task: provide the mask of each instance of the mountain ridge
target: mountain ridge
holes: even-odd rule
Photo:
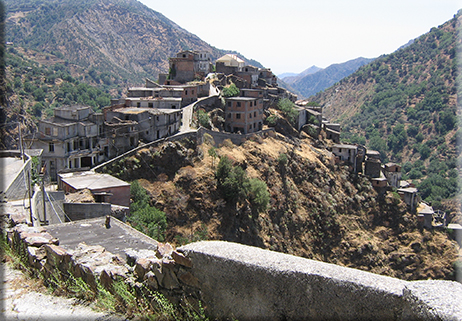
[[[408,45],[388,55],[383,55],[327,89],[309,98],[324,106],[323,111],[326,117],[342,125],[342,141],[363,144],[369,148],[381,152],[382,160],[397,162],[403,165],[404,179],[412,180],[418,188],[423,199],[439,208],[441,204],[456,196],[460,189],[457,183],[458,174],[456,167],[460,154],[457,144],[461,137],[458,122],[457,103],[460,99],[461,91],[456,84],[460,82],[461,63],[455,57],[462,43],[456,32],[460,25],[461,15],[457,14],[454,18],[416,39]]]
[[[94,69],[99,73],[109,73],[113,83],[123,84],[119,87],[125,87],[127,79],[131,84],[143,82],[146,77],[157,79],[158,73],[168,73],[168,58],[175,56],[178,51],[189,49],[208,52],[214,60],[227,53],[237,53],[234,51],[224,50],[213,47],[195,35],[190,33],[160,13],[153,10],[136,0],[86,0],[76,3],[69,0],[43,0],[39,1],[25,0],[16,1],[6,0],[8,12],[6,23],[6,40],[14,43],[15,45],[48,53],[89,69]],[[261,68],[261,64],[254,60],[248,59],[240,55],[247,62]]]

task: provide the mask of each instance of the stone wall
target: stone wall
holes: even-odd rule
[[[52,275],[56,276],[64,281],[68,280],[70,275],[76,278],[80,278],[96,292],[98,282],[111,292],[114,281],[120,280],[126,283],[138,293],[144,288],[150,291],[158,291],[173,301],[178,302],[186,297],[191,301],[197,301],[200,296],[196,280],[189,271],[192,266],[192,262],[168,243],[159,243],[152,240],[156,245],[151,250],[144,249],[128,248],[124,249],[125,255],[114,254],[106,250],[103,246],[94,244],[90,245],[86,244],[84,238],[76,247],[71,249],[60,246],[60,241],[47,231],[47,227],[30,227],[24,224],[20,224],[9,230],[7,236],[8,242],[13,250],[26,260],[29,265],[44,276],[45,282]],[[112,218],[107,221],[107,229],[112,224],[124,224]]]
[[[46,276],[56,272],[64,279],[71,273],[76,277],[81,277],[91,288],[96,289],[97,281],[110,290],[115,280],[122,280],[139,291],[141,287],[159,291],[176,304],[185,298],[202,301],[208,316],[214,319],[267,320],[307,319],[312,320],[462,320],[462,284],[449,281],[406,281],[362,271],[234,243],[218,241],[208,241],[189,244],[175,250],[171,245],[153,242],[155,246],[151,249],[125,248],[125,257],[108,251],[100,245],[88,245],[82,242],[72,250],[59,245],[59,241],[43,227],[30,227],[20,224],[8,232],[8,240],[14,250],[26,257],[30,265]],[[117,221],[116,225],[124,224]]]
[[[191,272],[198,281],[203,300],[211,317],[220,319],[231,318],[241,320],[281,320],[292,319],[329,320],[462,320],[462,284],[448,281],[418,281],[410,282],[358,270],[233,243],[217,241],[207,241],[187,245],[179,248],[193,263]]]

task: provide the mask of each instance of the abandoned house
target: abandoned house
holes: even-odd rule
[[[97,173],[92,171],[87,171],[83,172],[77,172],[58,174],[58,188],[62,190],[66,193],[72,193],[86,189],[90,190],[97,202],[104,202],[122,206],[129,207],[130,203],[130,184],[126,182],[108,174]]]
[[[134,125],[131,132],[137,132],[140,140],[148,142],[169,136],[177,132],[181,126],[182,116],[182,109],[165,109],[149,108],[127,107],[121,107],[111,106],[104,108],[105,117],[109,123],[114,123],[119,120],[132,121]]]
[[[379,152],[375,151],[370,151],[368,150],[366,154],[365,166],[365,175],[366,175],[372,178],[379,178],[382,174],[382,167]]]
[[[414,210],[419,202],[417,192],[418,192],[417,188],[411,187],[407,187],[409,188],[401,188],[397,190],[398,193],[401,197],[403,201],[407,204],[411,211],[415,211]]]
[[[388,163],[384,165],[384,173],[388,181],[388,182],[392,187],[399,188],[402,175],[401,174],[401,168],[402,167],[397,164],[393,163]]]
[[[111,105],[120,105],[126,107],[161,108],[159,109],[179,109],[196,101],[199,96],[207,96],[210,89],[210,84],[178,85],[172,86],[160,85],[146,78],[146,83],[145,87],[132,87],[128,89],[127,97],[113,100],[111,100]]]
[[[225,130],[229,132],[245,134],[260,131],[263,125],[263,104],[262,99],[251,97],[231,97],[225,99]]]
[[[105,160],[106,156],[103,151],[107,145],[107,141],[104,137],[104,119],[102,113],[94,113],[90,106],[66,106],[54,109],[54,116],[46,120],[39,120],[38,125],[38,132],[33,136],[25,138],[32,149],[43,149],[42,162],[46,167],[47,173],[50,177],[52,181],[56,181],[58,172],[65,169],[78,168],[89,168]]]
[[[331,147],[331,149],[332,153],[337,157],[339,161],[348,163],[349,164],[353,166],[353,171],[357,173],[357,165],[356,157],[358,152],[358,148],[356,145],[340,144],[336,144]]]
[[[244,68],[245,64],[244,60],[243,60],[236,55],[234,54],[226,54],[216,60],[216,72],[226,74],[224,75],[234,74],[240,71]]]
[[[166,84],[173,85],[186,83],[198,79],[204,79],[207,74],[212,71],[211,57],[209,53],[187,50],[177,53],[177,56],[169,59],[169,72],[168,77],[166,80]]]

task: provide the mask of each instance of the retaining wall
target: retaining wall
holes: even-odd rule
[[[462,320],[462,284],[449,281],[418,281],[410,282],[358,270],[233,243],[217,241],[207,241],[187,245],[178,249],[193,262],[192,273],[198,280],[204,302],[209,309],[208,313],[215,318],[222,319],[231,317],[240,320],[277,320],[298,319],[323,320]]]

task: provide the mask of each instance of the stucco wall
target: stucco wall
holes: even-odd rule
[[[193,261],[192,273],[198,280],[203,299],[212,317],[221,319],[234,318],[241,320],[284,320],[288,319],[331,320],[456,320],[462,320],[462,309],[459,304],[462,300],[462,284],[448,281],[422,281],[410,282],[358,270],[233,243],[217,241],[208,241],[189,244],[178,249]]]

